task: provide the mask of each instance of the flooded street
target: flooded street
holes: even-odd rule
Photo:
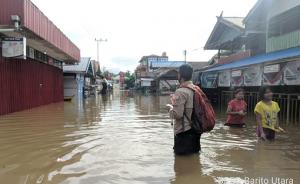
[[[249,123],[246,129],[232,129],[222,126],[222,116],[212,133],[202,135],[202,154],[186,157],[174,156],[172,151],[173,141],[173,133],[165,104],[169,103],[168,95],[164,97],[129,95],[125,92],[120,94],[114,94],[105,98],[93,97],[81,102],[67,102],[54,104],[0,117],[0,183],[7,184],[22,183],[20,184],[42,183],[123,184],[161,183],[184,184],[202,183],[206,184],[213,183],[244,183],[246,178],[268,178],[277,177],[294,180],[294,183],[300,183],[300,136],[299,127],[287,127],[288,134],[279,134],[275,143],[257,142],[254,123]]]

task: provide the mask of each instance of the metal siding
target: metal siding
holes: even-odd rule
[[[3,58],[0,55],[0,99],[1,103],[0,110],[0,115],[28,109],[42,105],[44,105],[55,102],[63,101],[63,73],[61,69],[42,63],[30,60],[22,60],[12,59],[8,60]],[[41,87],[40,84],[44,84]]]
[[[266,48],[267,52],[273,52],[275,51],[287,49],[300,46],[300,31],[298,30],[299,31],[294,31],[283,35],[270,38],[267,39],[267,44]]]
[[[52,44],[70,56],[78,61],[79,61],[80,57],[80,50],[59,30],[40,10],[29,0],[24,0],[25,15],[24,26],[36,33],[39,36],[50,42]],[[50,31],[51,37],[49,34]],[[16,1],[18,0],[13,0]],[[48,26],[45,25],[47,24]]]
[[[1,0],[0,13],[0,25],[12,25],[11,15],[19,15],[21,18],[21,24],[25,27],[32,31],[37,35],[49,42],[51,44],[59,49],[72,58],[78,61],[80,60],[80,52],[79,48],[66,37],[44,14],[29,0]]]
[[[23,3],[24,0],[1,0],[0,13],[0,25],[12,25],[13,23],[11,20],[11,15],[17,15],[21,16],[21,20],[22,20],[24,12]]]

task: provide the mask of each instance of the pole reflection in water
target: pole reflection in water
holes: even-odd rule
[[[246,129],[230,129],[222,125],[222,116],[212,133],[203,135],[201,140],[202,146],[202,154],[185,157],[175,157],[172,151],[173,143],[173,132],[165,105],[169,103],[169,97],[147,96],[120,92],[119,94],[99,96],[76,102],[58,103],[0,117],[0,183],[84,183],[109,183],[124,184],[157,183],[187,184],[200,183],[242,183],[246,177],[253,178],[263,177],[268,178],[272,177],[293,178],[295,183],[299,183],[300,165],[300,138],[299,127],[285,127],[289,133],[279,135],[277,140],[273,143],[263,142],[257,142],[255,131],[255,124],[250,122]]]

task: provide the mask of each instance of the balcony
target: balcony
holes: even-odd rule
[[[300,46],[300,30],[292,32],[280,36],[268,38],[267,41],[266,48],[266,52],[272,52],[280,50],[282,50],[286,49]]]

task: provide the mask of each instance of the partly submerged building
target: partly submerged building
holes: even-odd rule
[[[157,55],[154,55],[144,56],[140,59],[139,64],[136,69],[135,71],[136,79],[136,85],[140,87],[149,87],[154,86],[154,81],[155,75],[152,68],[151,67],[152,62],[168,62],[168,57],[165,52],[161,56]]]
[[[1,0],[0,5],[0,37],[1,41],[0,54],[0,109],[0,115],[31,108],[63,100],[63,77],[62,62],[74,63],[79,61],[80,57],[80,51],[76,45],[68,38],[29,0]]]
[[[95,68],[93,68],[97,65],[92,61],[90,57],[82,57],[79,63],[77,64],[69,65],[65,65],[63,66],[64,78],[64,96],[67,97],[76,96],[81,97],[83,96],[85,91],[84,90],[89,88],[89,87],[95,83],[95,73],[96,75]]]
[[[223,23],[225,18],[218,18],[218,21],[206,45],[205,49],[212,49],[229,53],[234,52],[232,54],[217,58],[220,60],[203,72],[202,83],[203,87],[211,88],[214,87],[229,87],[244,86],[246,87],[266,85],[278,86],[287,85],[293,85],[300,86],[299,72],[298,68],[300,55],[300,24],[298,20],[300,17],[300,1],[291,0],[282,2],[281,1],[259,0],[243,20],[245,27],[244,31],[237,32],[232,28],[228,31],[221,31],[223,28],[219,25]]]
[[[154,78],[155,77],[152,69],[151,68],[151,63],[154,62],[166,62],[168,61],[168,57],[165,52],[164,54],[163,52],[162,56],[154,55],[144,56],[140,59],[139,64],[136,69],[135,71],[136,77],[136,82],[142,87],[150,87],[152,82]]]
[[[222,31],[222,26],[228,23],[226,18],[218,18],[218,21],[206,45],[206,49],[211,49],[219,51],[218,61],[203,71],[201,75],[201,86],[208,90],[213,88],[220,93],[218,98],[220,102],[224,104],[222,97],[226,96],[226,92],[235,87],[242,87],[251,93],[247,99],[249,102],[249,110],[252,112],[254,106],[257,101],[257,91],[260,86],[272,86],[274,92],[279,94],[275,98],[279,101],[282,108],[281,114],[281,118],[288,121],[299,122],[300,118],[300,43],[300,1],[296,0],[275,1],[269,0],[259,0],[243,20],[244,28],[234,30],[234,26],[228,26],[232,28]],[[222,52],[233,53],[221,57]]]

